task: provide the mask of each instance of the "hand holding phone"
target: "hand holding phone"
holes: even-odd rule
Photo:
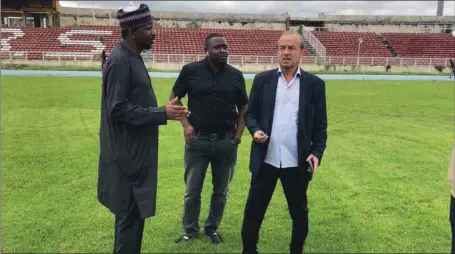
[[[308,166],[307,171],[313,173],[314,169],[313,163],[312,160],[309,160],[308,162]]]
[[[313,175],[316,174],[317,170],[318,170],[319,160],[315,155],[311,154],[307,157],[308,166],[307,171],[313,173]]]

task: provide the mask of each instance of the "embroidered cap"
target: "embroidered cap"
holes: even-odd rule
[[[117,18],[119,22],[119,24],[122,30],[125,29],[132,29],[143,26],[148,25],[153,23],[151,13],[147,5],[145,4],[140,4],[140,6],[131,10],[131,8],[122,9],[118,10],[117,14]]]

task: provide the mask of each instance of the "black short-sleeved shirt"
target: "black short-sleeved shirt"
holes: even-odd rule
[[[226,64],[224,68],[216,72],[211,68],[207,59],[188,64],[183,67],[177,79],[173,88],[174,95],[180,98],[185,97],[188,93],[188,108],[191,113],[189,121],[196,131],[208,133],[220,133],[235,130],[236,125],[238,118],[238,112],[247,104],[248,100],[245,85],[245,81],[242,72],[231,66]]]

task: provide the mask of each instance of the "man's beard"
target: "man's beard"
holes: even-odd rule
[[[215,60],[215,62],[221,66],[226,65],[227,63],[228,55],[219,55],[217,56],[216,56],[214,60]]]
[[[144,50],[151,50],[151,49],[153,45],[153,43],[149,43],[151,44],[144,44],[143,47]]]
[[[142,44],[144,45],[141,45],[144,51],[145,50],[150,50],[152,47],[154,43],[155,39],[155,35],[152,35],[151,39],[145,43]]]

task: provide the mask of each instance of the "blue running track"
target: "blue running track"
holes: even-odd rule
[[[362,75],[340,74],[318,74],[316,75],[325,80],[389,80],[402,81],[409,80],[432,81],[450,81],[455,82],[455,78],[450,78],[446,75],[442,76],[430,75]],[[79,77],[101,77],[101,71],[63,71],[41,70],[2,70],[1,73],[2,76],[56,76]],[[175,72],[150,72],[150,76],[153,78],[176,78],[179,73]],[[245,79],[250,79],[254,78],[255,74],[244,74]]]

